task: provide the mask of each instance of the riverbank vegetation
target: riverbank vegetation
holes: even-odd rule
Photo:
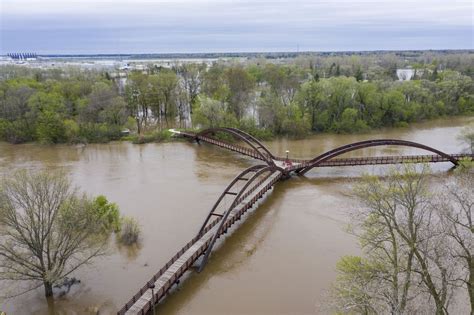
[[[420,313],[424,314],[473,313],[474,309],[474,224],[474,188],[474,170],[463,167],[450,178],[441,180],[442,184],[435,189],[427,183],[430,179],[427,166],[419,169],[412,165],[408,165],[399,170],[393,170],[386,179],[368,176],[355,189],[356,194],[362,205],[360,209],[356,209],[353,214],[351,231],[358,239],[363,251],[363,256],[347,256],[342,258],[337,265],[338,277],[334,287],[335,305],[338,313],[351,314],[409,314]]]
[[[289,59],[266,59],[256,57],[244,60],[220,60],[210,65],[204,64],[177,62],[166,67],[149,64],[142,70],[93,71],[75,68],[45,69],[6,66],[0,68],[0,139],[13,143],[36,141],[47,143],[103,142],[120,139],[131,130],[134,143],[162,141],[170,136],[162,130],[170,128],[238,127],[258,137],[267,138],[275,135],[300,136],[316,132],[352,133],[383,127],[401,127],[413,122],[449,115],[470,115],[474,113],[474,59],[472,53],[427,52],[371,53],[352,55],[336,55],[308,54]]]
[[[32,172],[21,170],[3,178],[0,185],[0,279],[9,291],[1,294],[12,296],[43,286],[46,297],[53,297],[53,287],[62,283],[74,272],[97,257],[107,253],[110,235],[114,233],[121,233],[118,241],[122,240],[122,221],[128,234],[130,222],[132,222],[134,236],[139,235],[139,226],[132,218],[122,219],[117,205],[108,201],[103,195],[93,199],[77,192],[69,180],[63,173],[50,171]],[[137,238],[130,242],[130,236],[125,244],[136,242]]]

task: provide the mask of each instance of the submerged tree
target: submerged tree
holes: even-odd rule
[[[338,265],[339,276],[334,289],[338,308],[343,312],[359,312],[367,314],[378,313],[402,314],[418,312],[427,312],[438,314],[447,314],[456,286],[456,279],[460,276],[457,264],[450,252],[452,242],[446,236],[446,225],[441,224],[442,220],[438,210],[440,205],[434,205],[432,193],[428,186],[427,166],[419,170],[412,165],[405,165],[401,171],[393,171],[385,180],[374,177],[367,177],[356,188],[356,195],[363,205],[354,216],[354,234],[358,237],[364,252],[364,257],[344,258]],[[472,244],[472,235],[463,232],[462,236],[457,234],[464,244]],[[445,220],[459,218],[456,212],[450,210],[451,216],[447,216]],[[472,211],[472,206],[468,209],[459,206],[459,213]],[[462,254],[462,247],[460,243],[458,253]]]
[[[457,138],[460,140],[465,144],[467,145],[468,149],[471,153],[474,153],[474,125],[463,128],[461,135]]]
[[[440,218],[445,230],[445,234],[450,241],[449,248],[450,257],[456,264],[460,265],[460,272],[457,280],[467,291],[467,295],[469,295],[471,314],[474,314],[474,185],[474,169],[460,169],[456,174],[452,180],[445,188],[448,193],[437,201]]]
[[[109,226],[109,215],[103,211],[99,211],[97,203],[84,196],[80,196],[63,173],[59,172],[43,172],[31,173],[24,171],[18,171],[3,180],[0,186],[0,280],[5,281],[25,281],[32,282],[37,286],[44,286],[45,294],[48,298],[53,295],[53,286],[83,265],[89,263],[94,258],[105,253],[107,238],[113,227],[104,230],[104,226]]]

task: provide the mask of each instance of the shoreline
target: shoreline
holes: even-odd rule
[[[355,136],[372,135],[376,133],[383,133],[392,130],[409,130],[415,128],[423,128],[423,125],[429,125],[437,122],[441,122],[440,127],[445,126],[452,126],[450,121],[452,119],[465,121],[466,127],[474,123],[474,114],[472,115],[463,115],[439,117],[431,119],[411,123],[406,126],[392,127],[383,127],[375,129],[372,129],[361,132],[347,133],[325,132],[311,132],[305,135],[299,136],[277,135],[272,135],[267,138],[258,138],[263,142],[279,140],[288,140],[301,141],[330,135],[333,136]],[[174,130],[174,128],[170,128],[159,131],[155,131],[141,135],[144,139],[141,141],[137,142],[138,138],[137,135],[132,135],[124,136],[120,139],[103,142],[77,143],[54,143],[48,144],[35,141],[20,143],[10,143],[6,141],[0,141],[0,144],[5,144],[14,146],[29,145],[37,145],[49,147],[62,146],[80,146],[108,144],[127,142],[138,145],[150,143],[166,143],[178,141],[184,141],[179,137],[173,135],[170,130]],[[176,129],[177,131],[182,130],[196,132],[206,129]],[[161,137],[163,133],[166,133],[170,133],[157,141],[154,137]],[[147,141],[146,137],[152,138]]]

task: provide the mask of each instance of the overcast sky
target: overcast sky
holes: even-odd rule
[[[256,51],[296,51],[299,46],[299,51],[438,49],[474,49],[473,21],[474,11],[472,1],[468,0],[304,0],[283,1],[277,0],[177,0],[172,1],[156,0],[0,0],[0,54],[11,52],[36,52],[41,54],[98,53],[233,52]]]

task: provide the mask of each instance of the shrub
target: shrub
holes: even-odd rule
[[[64,121],[65,132],[65,136],[68,142],[71,143],[78,143],[82,142],[79,136],[79,126],[74,120],[68,119]]]
[[[117,140],[121,138],[121,126],[112,125],[104,123],[84,123],[79,126],[79,136],[81,139],[85,139],[89,142],[96,143],[100,143],[107,142],[113,140]]]
[[[132,142],[136,144],[141,144],[153,142],[161,142],[169,140],[171,138],[172,134],[169,130],[164,130],[162,131],[156,131],[149,134],[141,135],[137,135],[132,138]]]
[[[141,234],[140,227],[136,219],[129,217],[124,217],[122,218],[121,229],[119,235],[118,240],[121,244],[128,245],[126,246],[132,245],[138,242]]]
[[[117,204],[109,202],[105,196],[101,195],[94,199],[93,204],[93,208],[96,214],[104,223],[104,230],[112,232],[116,232],[120,231],[121,227],[120,213]]]
[[[254,119],[242,119],[239,126],[240,129],[250,134],[260,140],[268,140],[272,138],[273,136],[272,131],[266,128],[263,128],[259,127]]]
[[[22,120],[10,121],[4,119],[0,119],[0,140],[2,140],[15,144],[26,142],[33,140],[35,136],[34,128],[31,128],[26,122]]]

